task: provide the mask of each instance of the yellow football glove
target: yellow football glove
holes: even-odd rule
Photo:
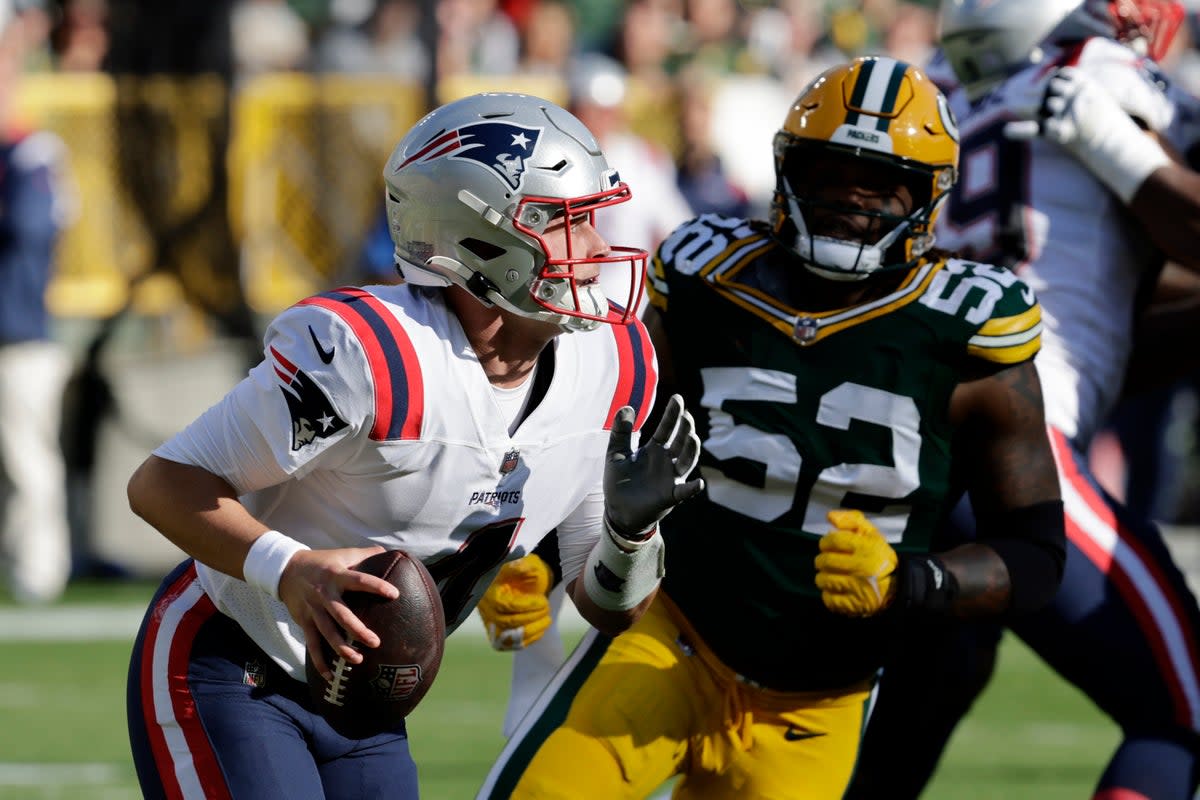
[[[548,596],[553,578],[551,569],[539,555],[532,554],[504,564],[477,606],[493,649],[504,651],[519,650],[539,640],[552,623]]]
[[[835,528],[820,540],[820,553],[815,559],[816,575],[815,582],[825,606],[835,613],[859,617],[871,616],[887,608],[894,598],[897,588],[896,571],[898,564],[897,554],[871,522],[858,510],[833,510],[826,516]]]

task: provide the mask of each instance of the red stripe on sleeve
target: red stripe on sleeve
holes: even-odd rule
[[[374,438],[380,428],[386,431],[392,415],[392,403],[390,373],[385,356],[368,322],[341,302],[333,299],[322,297],[310,297],[300,302],[304,305],[316,305],[331,311],[337,315],[349,325],[365,351],[374,384],[375,406],[375,419],[371,434]]]
[[[420,427],[424,412],[423,403],[424,398],[423,379],[416,351],[407,333],[399,322],[374,295],[360,289],[346,289],[347,292],[359,296],[362,301],[377,313],[386,326],[401,354],[404,367],[404,374],[408,391],[408,408],[401,432],[400,439],[418,439],[420,434]],[[379,430],[379,438],[385,438],[391,423],[390,415],[386,420],[376,419],[374,434]]]
[[[293,375],[296,373],[297,369],[296,365],[291,362],[279,353],[275,347],[271,345],[270,351],[278,363]]]

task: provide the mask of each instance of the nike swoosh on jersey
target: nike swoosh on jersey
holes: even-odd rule
[[[793,725],[788,727],[784,734],[785,741],[797,741],[824,736],[826,733],[816,732],[811,732],[800,729]]]
[[[328,364],[333,360],[335,353],[335,347],[331,346],[327,351],[323,348],[311,326],[308,326],[309,333],[320,358],[323,363]]]

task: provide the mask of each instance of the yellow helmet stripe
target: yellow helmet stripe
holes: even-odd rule
[[[860,111],[877,117],[874,121],[876,130],[887,132],[890,122],[890,117],[894,115],[896,101],[903,78],[908,68],[907,64],[888,57],[882,56],[866,60],[862,65],[849,101],[850,109],[846,121],[850,125],[862,124]]]

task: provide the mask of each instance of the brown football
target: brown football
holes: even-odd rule
[[[445,636],[444,612],[436,584],[424,564],[401,550],[392,550],[369,557],[353,568],[382,578],[399,589],[399,596],[392,601],[371,593],[349,592],[343,596],[349,608],[382,640],[377,649],[354,645],[365,656],[361,664],[352,664],[334,654],[326,641],[321,644],[334,675],[330,681],[323,679],[306,656],[306,677],[313,704],[338,732],[353,738],[362,738],[396,728],[424,697],[437,675],[443,655]]]

